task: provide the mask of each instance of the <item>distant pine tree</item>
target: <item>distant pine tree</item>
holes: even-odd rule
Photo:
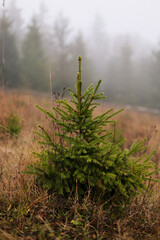
[[[49,83],[48,76],[46,59],[45,52],[43,47],[43,43],[41,35],[35,18],[33,18],[31,24],[28,28],[28,31],[23,42],[22,49],[22,76],[24,85],[28,87],[29,88],[37,90],[42,90],[44,91],[48,89]]]
[[[53,26],[51,37],[50,58],[51,56],[51,67],[54,77],[54,90],[59,91],[64,87],[71,86],[73,77],[72,74],[70,67],[71,61],[71,50],[70,35],[71,31],[69,22],[68,18],[64,17],[63,14],[59,14],[56,19]]]
[[[1,62],[2,64],[3,57],[3,50],[4,52],[4,57],[5,63],[4,61],[5,73],[5,86],[8,88],[16,88],[20,86],[21,85],[20,72],[20,62],[19,55],[17,47],[16,38],[16,36],[11,30],[12,23],[8,17],[4,15],[4,18],[1,18],[0,21],[0,54]],[[2,70],[2,65],[1,63],[0,65],[0,79],[2,79],[2,74],[3,68]],[[4,40],[4,44],[3,45],[3,40]],[[4,35],[4,39],[3,38]]]

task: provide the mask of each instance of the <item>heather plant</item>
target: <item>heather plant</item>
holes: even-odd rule
[[[42,185],[50,192],[56,192],[67,197],[71,194],[76,194],[77,197],[83,197],[89,189],[94,200],[100,198],[103,202],[106,201],[110,204],[110,200],[114,200],[118,205],[122,206],[135,197],[137,193],[146,191],[146,183],[155,172],[155,166],[150,159],[154,152],[147,156],[143,153],[146,148],[144,140],[138,143],[136,139],[128,150],[121,147],[125,141],[121,136],[119,141],[113,141],[116,132],[107,130],[106,126],[113,122],[112,117],[121,112],[123,109],[115,112],[111,109],[97,116],[93,117],[93,112],[99,104],[97,101],[104,98],[104,94],[98,92],[101,81],[100,79],[94,89],[93,83],[82,93],[81,66],[81,57],[79,57],[79,71],[77,74],[77,82],[75,91],[68,89],[71,96],[71,100],[64,99],[56,101],[58,105],[53,107],[49,111],[44,109],[37,105],[37,108],[41,110],[50,120],[53,125],[54,134],[47,132],[44,127],[39,126],[40,131],[36,132],[42,140],[38,142],[43,146],[41,153],[35,153],[39,161],[34,163],[28,167],[28,173],[32,173],[36,174],[38,183]]]

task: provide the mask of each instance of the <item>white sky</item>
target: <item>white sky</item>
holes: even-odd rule
[[[145,39],[155,43],[160,39],[160,0],[16,0],[18,7],[22,9],[22,17],[27,21],[33,14],[38,12],[41,3],[45,4],[48,11],[48,22],[55,18],[58,13],[62,11],[66,17],[70,19],[71,26],[74,28],[78,27],[85,30],[89,29],[92,25],[97,14],[101,15],[106,25],[106,29],[108,33],[112,35],[121,34],[127,34],[138,35]],[[5,7],[6,9],[11,0],[5,0],[6,4]]]

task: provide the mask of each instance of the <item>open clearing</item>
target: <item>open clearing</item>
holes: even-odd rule
[[[22,126],[21,134],[16,138],[10,138],[10,136],[1,132],[0,135],[0,190],[0,201],[2,202],[0,212],[0,229],[3,229],[0,233],[0,239],[46,239],[45,234],[50,233],[51,237],[48,235],[47,239],[71,239],[73,238],[65,238],[65,236],[59,232],[61,238],[56,238],[56,234],[53,233],[48,224],[48,220],[43,220],[43,213],[46,207],[45,203],[47,198],[46,192],[38,190],[35,185],[33,188],[34,177],[26,175],[21,172],[26,169],[26,165],[30,164],[34,159],[33,152],[39,151],[40,147],[37,141],[37,135],[33,132],[37,129],[37,125],[45,126],[52,133],[52,129],[48,121],[40,111],[36,109],[35,104],[39,105],[46,109],[51,108],[54,103],[50,98],[15,92],[16,93],[5,93],[5,105],[3,106],[5,110],[0,116],[0,123],[5,123],[5,117],[12,113],[19,116]],[[135,138],[141,140],[147,137],[148,153],[155,149],[157,150],[152,159],[159,167],[160,165],[160,115],[156,115],[127,109],[114,118],[118,121],[117,126],[117,132],[120,132],[127,140],[123,147],[129,147]],[[159,204],[160,194],[159,185],[157,184],[153,186],[154,194],[151,201],[155,206],[150,209],[147,205],[143,213],[146,211],[147,217],[143,215],[146,219],[143,230],[141,230],[137,215],[138,209],[135,204],[135,213],[132,208],[129,215],[121,221],[117,221],[112,233],[110,237],[100,229],[97,230],[102,238],[98,238],[93,231],[92,239],[153,239],[157,240],[160,239],[159,231],[160,221],[159,223],[160,209]],[[17,229],[12,229],[15,227],[14,222],[14,215],[9,213],[15,206],[15,202],[21,202],[24,208],[17,210],[19,212],[17,217]],[[103,103],[94,114],[98,114],[102,113],[111,106],[103,102]],[[40,217],[37,224],[35,222],[35,228],[31,232],[32,218],[34,212]],[[33,210],[28,225],[25,225],[24,218],[28,216],[25,211],[30,211]],[[134,221],[137,221],[137,225],[133,226]],[[148,233],[145,226],[148,223]],[[84,238],[78,237],[73,239],[82,239]],[[62,221],[62,225],[67,223]],[[37,225],[41,227],[39,231]],[[139,231],[144,231],[144,235]],[[20,212],[23,209],[25,213]],[[39,203],[40,207],[36,207]],[[143,238],[140,238],[142,234]],[[115,108],[118,109],[117,105]],[[136,215],[136,220],[134,218]]]

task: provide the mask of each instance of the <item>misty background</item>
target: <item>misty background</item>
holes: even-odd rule
[[[59,9],[57,1],[27,1],[6,0],[4,10],[1,6],[0,19],[0,57],[2,62],[3,54],[3,31],[5,28],[5,88],[31,89],[37,91],[50,92],[50,73],[52,81],[53,91],[58,92],[62,92],[64,87],[74,87],[76,81],[77,63],[78,55],[82,56],[82,76],[83,84],[87,87],[91,82],[95,83],[102,78],[102,84],[101,89],[107,97],[107,102],[145,106],[155,108],[160,108],[160,38],[159,15],[158,8],[160,5],[157,0],[149,1],[134,1],[130,0],[110,1],[106,0],[92,1],[88,0],[84,1],[59,1]],[[0,67],[0,86],[2,86],[2,63]],[[126,5],[128,1],[131,5]],[[121,1],[122,5],[118,5]]]

